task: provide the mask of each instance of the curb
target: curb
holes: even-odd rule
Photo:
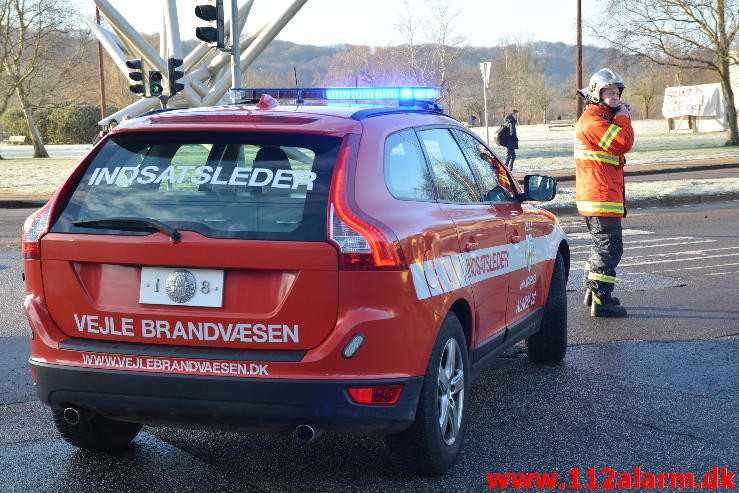
[[[20,200],[16,199],[12,200],[4,200],[0,199],[0,209],[9,209],[32,208],[40,208],[48,202],[47,200]]]

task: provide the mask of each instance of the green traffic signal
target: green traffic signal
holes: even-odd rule
[[[162,81],[163,77],[160,71],[149,71],[149,87],[151,96],[159,96],[163,94],[163,90]]]

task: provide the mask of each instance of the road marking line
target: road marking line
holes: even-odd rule
[[[727,264],[721,264],[705,266],[692,267],[688,267],[679,269],[667,269],[657,270],[654,272],[679,272],[689,270],[695,270],[712,268],[721,267],[726,267],[730,266],[739,265],[739,263],[731,263]],[[711,275],[710,273],[706,275]]]
[[[662,263],[679,262],[683,262],[693,260],[704,260],[714,258],[724,258],[728,255],[714,255],[712,256],[705,256],[685,258],[681,258],[669,260],[659,260],[643,262],[631,263],[621,263],[618,267],[630,267],[642,265],[648,265]],[[739,255],[739,251],[738,253],[734,255]]]

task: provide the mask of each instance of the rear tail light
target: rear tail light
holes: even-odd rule
[[[357,136],[348,136],[344,141],[339,152],[330,194],[329,223],[329,238],[337,246],[340,256],[340,270],[403,270],[405,263],[399,249],[397,240],[387,227],[363,214],[355,204],[353,198],[353,166],[356,160]]]
[[[22,229],[22,246],[21,248],[23,257],[27,259],[40,259],[40,245],[39,240],[48,230],[49,225],[57,218],[60,208],[53,205],[64,204],[72,194],[79,181],[82,177],[93,157],[96,151],[87,155],[77,166],[63,184],[43,207],[27,218]]]
[[[21,248],[23,258],[30,259],[40,259],[40,238],[47,232],[49,223],[49,216],[51,208],[51,201],[29,216],[24,223],[21,237],[22,241]]]
[[[348,387],[347,391],[350,397],[355,403],[373,405],[393,405],[397,403],[402,392],[403,385],[379,385],[377,386],[356,386]]]

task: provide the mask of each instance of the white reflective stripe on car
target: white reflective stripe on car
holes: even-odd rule
[[[524,268],[530,270],[534,264],[555,259],[560,242],[567,237],[558,223],[551,234],[535,238],[529,234],[524,241],[514,244],[509,244],[462,253],[411,264],[410,266],[417,297],[420,300],[448,292]]]

